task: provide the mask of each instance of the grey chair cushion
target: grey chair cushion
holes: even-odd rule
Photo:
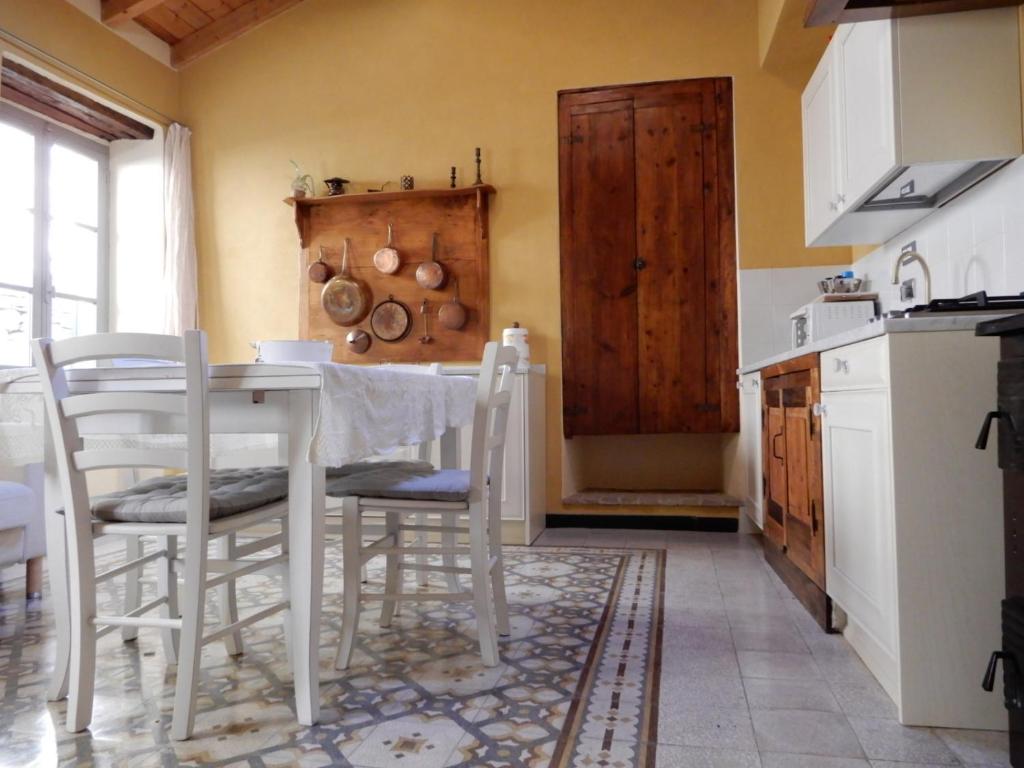
[[[470,488],[470,473],[466,470],[445,469],[437,470],[428,465],[421,467],[388,467],[360,472],[327,480],[327,495],[334,497],[355,496],[373,498],[454,502],[463,502],[468,500]]]
[[[187,475],[181,474],[150,479],[123,490],[91,499],[93,515],[100,520],[111,522],[186,523],[187,497]],[[288,475],[286,467],[262,467],[258,468],[212,470],[210,482],[210,519],[215,520],[249,511],[285,499],[288,494]]]

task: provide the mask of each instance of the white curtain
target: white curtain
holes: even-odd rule
[[[186,127],[175,123],[168,128],[164,149],[164,214],[165,236],[164,261],[164,284],[168,290],[165,319],[165,333],[176,334],[197,327],[198,318],[197,259],[196,255],[190,145],[191,131]]]

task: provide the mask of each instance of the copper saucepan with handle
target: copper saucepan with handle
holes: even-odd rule
[[[422,288],[430,290],[437,289],[444,283],[445,277],[445,271],[443,267],[437,260],[439,236],[436,232],[433,235],[431,256],[429,261],[424,262],[417,267],[416,274],[416,281]]]
[[[371,304],[370,292],[362,282],[350,276],[348,262],[349,240],[345,238],[342,261],[340,273],[331,278],[324,286],[321,296],[321,306],[334,323],[346,327],[355,325],[363,319],[369,311]]]

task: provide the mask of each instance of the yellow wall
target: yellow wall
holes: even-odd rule
[[[470,180],[473,146],[483,147],[485,179],[496,185],[491,234],[493,336],[516,319],[530,329],[534,360],[549,365],[548,498],[550,509],[560,508],[563,441],[561,435],[556,93],[564,88],[667,79],[730,75],[735,78],[739,248],[743,267],[835,263],[835,252],[803,248],[799,90],[759,69],[756,0],[636,0],[626,6],[616,0],[526,0],[474,3],[451,0],[306,0],[301,5],[182,71],[182,111],[194,131],[202,323],[210,331],[213,357],[222,361],[250,357],[249,340],[295,336],[298,327],[296,239],[289,208],[282,204],[290,177],[288,161],[292,157],[319,179],[337,173],[365,185],[413,173],[419,186],[443,184],[450,164],[458,164],[463,182]],[[704,455],[707,439],[669,438],[675,449],[664,475],[686,479],[687,456]],[[635,444],[634,440],[603,439],[607,456]],[[666,440],[659,440],[650,460],[664,463]]]
[[[158,62],[63,0],[0,0],[0,30],[22,40],[104,84],[108,89],[100,88],[92,80],[80,78],[69,70],[56,65],[47,57],[37,57],[30,48],[0,36],[0,52],[12,53],[44,67],[64,78],[158,122],[168,122],[161,115],[177,118],[179,105],[179,74]],[[127,95],[132,100],[126,100],[113,91]]]

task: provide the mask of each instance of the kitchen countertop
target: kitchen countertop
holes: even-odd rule
[[[967,314],[938,314],[908,318],[889,318],[869,323],[842,333],[831,336],[810,344],[794,349],[742,366],[739,370],[740,374],[753,373],[766,367],[808,354],[833,349],[891,333],[954,331],[973,331],[979,323],[1005,317],[1006,313],[991,314],[975,312]]]

